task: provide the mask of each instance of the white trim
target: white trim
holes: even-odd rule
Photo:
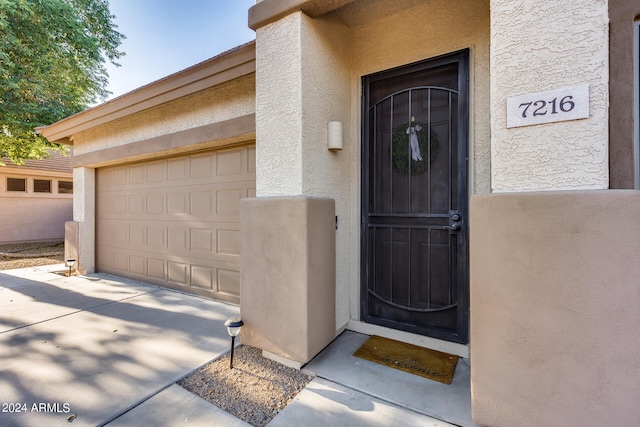
[[[450,342],[397,330],[376,325],[365,323],[353,319],[348,322],[346,329],[356,332],[368,335],[376,335],[388,338],[447,353],[457,355],[464,358],[470,358],[470,347],[467,345]]]
[[[634,62],[633,70],[634,74],[634,83],[633,87],[634,93],[634,171],[634,189],[640,189],[640,20],[636,20],[634,23],[634,40],[633,44],[634,54],[633,52]]]

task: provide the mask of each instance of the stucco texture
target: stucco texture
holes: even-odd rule
[[[0,243],[36,241],[59,240],[64,238],[65,222],[72,219],[72,205],[73,195],[66,193],[58,193],[58,181],[73,181],[70,173],[55,172],[44,170],[37,170],[24,168],[0,167]],[[26,192],[21,192],[6,191],[7,178],[17,178],[26,180]],[[51,192],[47,193],[34,192],[34,179],[50,181],[51,185]]]
[[[608,188],[608,44],[607,0],[579,0],[570,2],[519,0],[491,0],[491,108],[492,190],[497,191],[524,191],[562,189],[599,189]],[[584,83],[589,84],[590,116],[586,119],[506,129],[506,101],[508,97],[557,89]]]
[[[517,427],[536,426],[636,426],[640,417],[639,395],[640,325],[637,320],[637,302],[640,297],[640,224],[631,212],[640,212],[640,193],[628,190],[514,193],[476,196],[471,199],[471,373],[473,412],[474,420],[483,425]]]
[[[41,198],[26,197],[22,198],[0,197],[0,203],[2,207],[0,211],[0,243],[27,241],[61,240],[64,238],[65,222],[72,218],[72,198]]]
[[[336,281],[336,313],[338,326],[344,326],[349,319],[348,298],[349,288],[350,232],[349,228],[352,198],[350,191],[349,148],[352,144],[349,132],[343,135],[345,149],[337,153],[327,150],[327,123],[336,120],[348,124],[350,120],[350,87],[349,76],[350,32],[336,17],[312,19],[300,12],[257,30],[257,100],[256,123],[257,149],[257,196],[295,196],[299,195],[330,198],[335,200],[339,226],[336,235],[337,276]]]
[[[79,133],[73,136],[74,155],[78,156],[96,151],[123,145],[177,132],[250,114],[255,113],[255,75],[250,74],[178,99],[125,117]]]
[[[335,318],[335,234],[334,225],[335,203],[329,198],[291,197],[269,197],[245,199],[241,201],[241,314],[246,325],[242,333],[243,343],[257,347],[299,364],[306,364],[336,337],[335,324],[330,320]]]

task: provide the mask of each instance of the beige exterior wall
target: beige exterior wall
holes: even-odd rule
[[[71,173],[65,173],[6,167],[0,167],[0,243],[31,241],[62,240],[64,236],[65,222],[72,219],[72,194],[58,194],[58,181],[72,181]],[[7,192],[6,185],[8,177],[26,179],[27,192]],[[47,180],[51,181],[51,193],[35,193],[33,187],[33,179]]]
[[[474,420],[483,425],[516,427],[533,426],[637,426],[640,412],[637,402],[640,393],[640,350],[638,312],[640,265],[640,224],[636,217],[640,209],[640,192],[629,190],[517,193],[477,196],[471,200],[471,377]]]
[[[244,199],[241,203],[241,315],[246,325],[242,332],[243,344],[254,346],[285,360],[287,364],[299,367],[309,361],[336,337],[336,326],[331,320],[335,318],[335,203],[331,198],[291,197],[265,197]]]
[[[299,195],[327,197],[335,199],[339,226],[336,236],[336,328],[340,329],[360,318],[360,109],[361,76],[466,48],[470,48],[471,68],[470,150],[472,157],[470,191],[476,193],[490,192],[489,77],[489,2],[471,0],[454,3],[440,0],[430,2],[374,2],[356,2],[323,17],[311,18],[302,12],[297,12],[257,29],[256,61],[257,99],[256,124],[257,146],[257,196]],[[344,150],[330,153],[326,147],[327,123],[331,120],[343,121]]]
[[[300,195],[331,198],[335,200],[339,226],[336,235],[337,276],[336,281],[336,313],[338,327],[344,326],[349,318],[348,305],[350,277],[349,271],[350,205],[355,196],[350,194],[350,152],[351,140],[348,130],[344,136],[344,151],[332,152],[327,149],[327,122],[334,120],[342,121],[347,130],[350,121],[350,85],[349,78],[350,32],[335,16],[313,20],[300,11],[257,31],[257,109],[256,116],[257,154],[257,196],[295,196]]]
[[[76,134],[73,139],[75,156],[125,145],[206,125],[212,123],[220,122],[255,113],[255,80],[254,73],[228,82],[128,116]],[[154,156],[166,155],[171,153],[156,152]]]
[[[530,3],[525,1],[491,0],[491,79],[492,189],[497,192],[572,189],[608,189],[608,90],[608,0],[584,0],[561,2],[549,0]],[[586,119],[506,129],[506,101],[508,97],[557,89],[578,84],[589,84],[590,118]]]

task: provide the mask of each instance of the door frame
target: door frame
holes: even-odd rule
[[[371,74],[361,77],[361,142],[361,176],[360,189],[361,195],[360,218],[360,320],[367,323],[424,335],[422,328],[396,322],[391,320],[376,318],[369,316],[367,304],[369,268],[368,264],[369,254],[368,224],[366,218],[368,211],[370,184],[369,155],[369,147],[366,143],[369,139],[368,113],[369,101],[369,87],[372,82],[396,77],[418,71],[426,70],[458,62],[458,83],[459,97],[457,130],[458,134],[458,182],[462,189],[464,195],[460,200],[460,211],[463,217],[459,238],[459,259],[466,260],[457,269],[458,299],[459,309],[457,313],[458,333],[435,329],[430,330],[427,336],[438,339],[464,344],[469,343],[469,246],[468,242],[469,228],[469,121],[470,116],[469,109],[469,74],[469,48]]]

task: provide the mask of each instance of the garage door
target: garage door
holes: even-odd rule
[[[229,302],[239,303],[239,265],[240,261],[239,204],[241,198],[255,197],[255,146],[251,145],[119,166],[98,169],[96,180],[97,203],[96,258],[98,271],[127,277]]]

